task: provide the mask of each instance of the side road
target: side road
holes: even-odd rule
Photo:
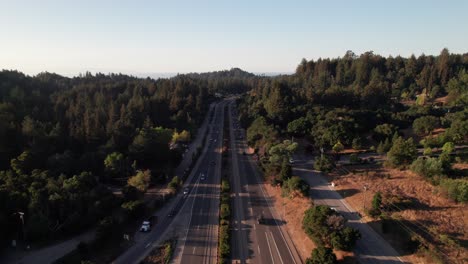
[[[293,166],[293,174],[302,178],[310,185],[310,195],[316,205],[327,205],[334,208],[348,220],[348,225],[361,231],[362,238],[358,241],[355,249],[355,253],[358,259],[359,263],[368,264],[381,263],[390,264],[403,263],[395,249],[368,225],[362,222],[354,209],[350,207],[344,199],[333,188],[322,174],[313,170],[313,157],[306,155],[294,155],[295,163]]]
[[[28,251],[20,250],[8,249],[0,255],[0,263],[11,264],[16,263],[27,264],[44,263],[50,263],[74,250],[80,242],[89,242],[93,240],[95,236],[95,229],[91,229],[91,230],[61,242],[56,243],[39,249],[32,249]],[[208,112],[201,126],[198,130],[195,140],[189,145],[188,150],[183,159],[175,171],[176,175],[181,175],[188,168],[191,163],[192,155],[202,143],[203,138],[206,132],[211,114],[214,110],[215,103],[212,103]],[[161,210],[168,206],[164,206]]]

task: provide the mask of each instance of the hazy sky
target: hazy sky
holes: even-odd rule
[[[302,1],[242,1],[238,0],[222,1],[172,1],[106,1],[102,0],[44,1],[0,0],[0,69],[17,69],[29,74],[47,71],[72,76],[85,71],[118,72],[141,75],[158,72],[199,72],[226,69],[237,67],[253,72],[293,72],[302,58],[312,59],[343,56],[348,49],[358,54],[370,50],[382,55],[438,54],[444,46],[454,53],[468,52],[468,1],[417,1],[413,0],[357,1],[344,0]]]

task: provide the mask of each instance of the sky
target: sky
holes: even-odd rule
[[[408,56],[415,54],[438,55],[445,46],[452,53],[468,53],[468,1],[396,0],[389,1],[375,0],[350,0],[260,1],[250,0],[212,1],[198,0],[190,1],[168,0],[164,1],[74,0],[51,1],[0,0],[0,69],[15,69],[31,75],[46,71],[71,76],[87,71],[108,73],[117,72],[141,76],[165,73],[203,72],[227,69],[237,67],[254,73],[293,72],[302,58],[311,59],[343,56],[348,49],[358,54],[369,51],[385,56]]]

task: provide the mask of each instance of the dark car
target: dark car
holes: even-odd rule
[[[260,224],[264,224],[265,222],[265,220],[263,216],[261,214],[257,219],[257,223]]]
[[[177,211],[174,209],[170,211],[168,215],[168,217],[174,217],[176,215]]]

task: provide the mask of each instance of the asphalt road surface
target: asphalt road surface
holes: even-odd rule
[[[355,210],[348,205],[344,199],[340,196],[320,173],[313,170],[313,156],[296,155],[293,167],[293,175],[298,176],[305,180],[311,186],[310,193],[311,197],[316,205],[327,205],[334,208],[348,220],[348,225],[361,231],[362,238],[358,241],[355,249],[355,253],[358,259],[359,263],[368,264],[372,264],[383,263],[387,264],[396,263],[404,263],[400,259],[398,254],[392,246],[370,227],[366,224],[361,222],[359,217]]]
[[[231,103],[229,113],[230,117],[231,159],[232,165],[231,184],[235,194],[233,198],[233,229],[231,243],[231,256],[233,263],[254,263],[277,264],[287,264],[302,263],[302,262],[288,234],[284,228],[284,222],[272,205],[273,203],[261,186],[261,182],[260,175],[256,166],[250,156],[242,154],[246,148],[245,136],[237,122],[237,112]],[[260,224],[257,218],[262,218],[263,222]]]
[[[183,210],[188,210],[193,208],[193,204],[198,198],[198,190],[203,191],[204,182],[200,180],[200,171],[206,171],[207,166],[206,163],[206,157],[210,155],[215,144],[210,140],[208,145],[194,168],[194,172],[190,176],[184,187],[189,189],[189,195],[183,195],[182,192],[158,212],[158,222],[150,232],[146,233],[139,233],[136,230],[134,245],[112,262],[125,264],[134,263],[138,263],[145,258],[158,243],[162,242],[161,239],[165,236],[172,226],[175,219],[182,214],[178,213]],[[213,120],[217,120],[217,113],[223,108],[220,102],[211,108],[207,118],[203,124],[197,137],[196,141],[200,142],[204,137],[203,133],[206,127],[206,133],[212,133],[213,125],[209,124],[211,112],[214,111],[215,114]],[[196,149],[191,149],[186,155],[186,159],[191,159],[191,153]],[[214,178],[210,180],[207,177],[206,182],[213,182]],[[184,160],[186,166],[190,163]],[[179,172],[185,169],[178,169]],[[216,255],[216,252],[211,253]],[[217,242],[217,234],[216,239]]]
[[[217,263],[218,230],[219,222],[219,208],[220,190],[221,168],[221,153],[223,133],[224,111],[225,101],[217,106],[211,127],[211,131],[208,137],[208,149],[196,173],[197,182],[191,191],[191,214],[187,231],[186,236],[182,243],[182,255],[180,259],[180,263]]]

